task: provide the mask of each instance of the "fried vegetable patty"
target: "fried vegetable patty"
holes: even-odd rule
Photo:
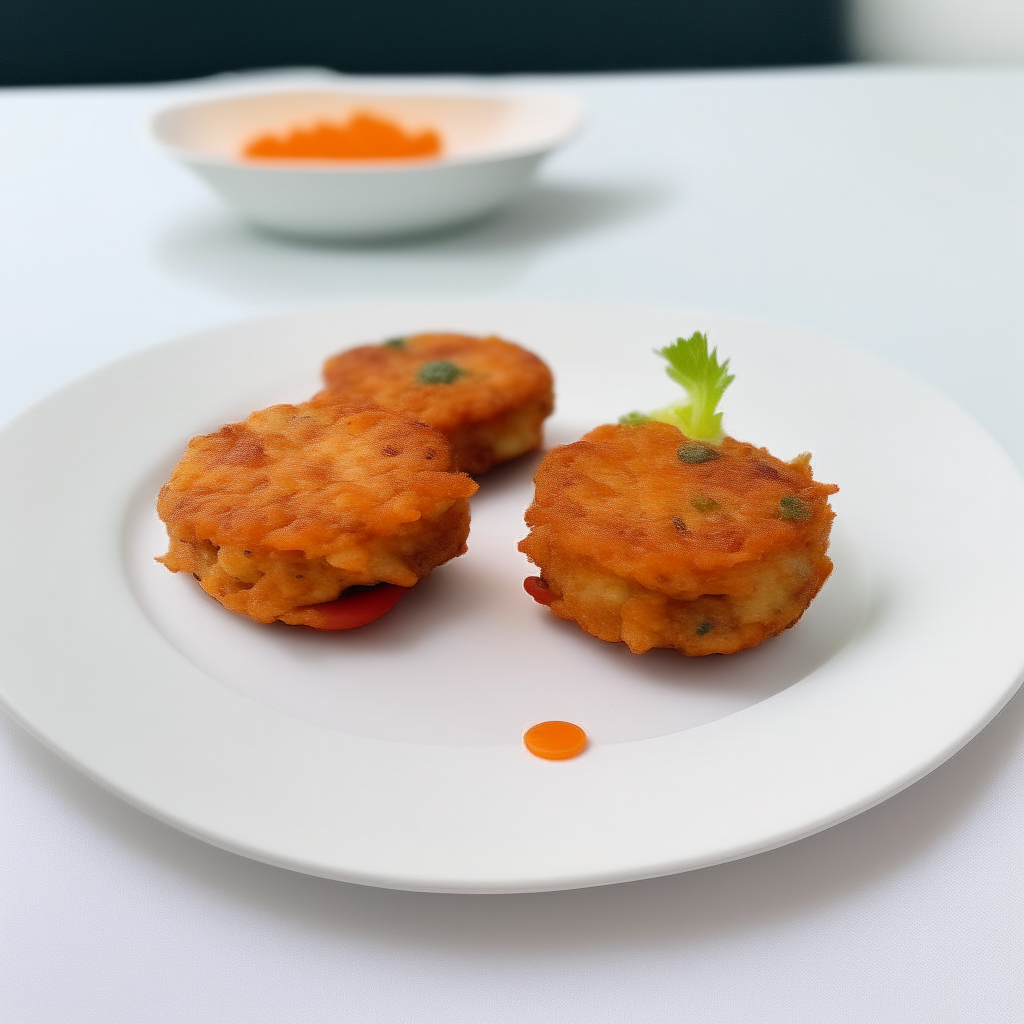
[[[157,510],[169,533],[169,551],[158,560],[173,572],[191,572],[205,591],[226,607],[264,623],[278,619],[288,623],[314,625],[320,620],[310,606],[335,600],[346,588],[386,582],[409,588],[435,567],[466,551],[470,514],[468,499],[478,486],[466,475],[452,471],[448,440],[426,425],[368,402],[346,403],[320,398],[299,405],[277,405],[252,413],[245,421],[193,439],[158,496]]]
[[[444,434],[451,441],[456,468],[475,475],[540,446],[544,419],[554,410],[552,373],[542,360],[519,346],[493,336],[481,338],[458,334],[426,333],[346,350],[326,361],[323,374],[328,389],[341,395],[370,398],[386,408],[404,411]]]
[[[826,499],[839,488],[813,481],[808,454],[784,464],[764,449],[726,437],[719,446],[691,441],[672,425],[651,421],[637,425],[602,425],[574,443],[551,450],[537,469],[535,499],[525,514],[530,533],[518,546],[540,570],[552,612],[606,641],[624,641],[634,654],[668,646],[688,655],[731,653],[753,646],[795,624],[828,577],[833,566],[826,554],[833,514]]]

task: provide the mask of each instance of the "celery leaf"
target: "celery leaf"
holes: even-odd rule
[[[680,338],[673,344],[654,351],[667,361],[666,373],[687,391],[687,401],[674,404],[650,414],[651,418],[674,425],[689,438],[719,444],[724,436],[721,424],[722,413],[715,411],[725,391],[735,376],[728,373],[729,360],[718,363],[717,348],[708,351],[707,335],[696,331],[690,338]]]

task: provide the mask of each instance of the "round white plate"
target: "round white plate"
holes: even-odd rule
[[[966,414],[910,378],[863,354],[778,326],[670,310],[627,307],[381,303],[291,314],[216,330],[154,348],[88,376],[29,411],[0,434],[7,586],[0,597],[0,697],[24,726],[86,773],[147,812],[217,846],[284,867],[355,882],[409,889],[466,892],[531,891],[600,884],[693,869],[766,850],[821,830],[883,800],[934,768],[980,730],[1016,690],[1023,666],[1024,484],[1006,455]],[[802,621],[780,638],[740,655],[690,660],[664,650],[637,658],[553,618],[521,590],[530,565],[516,551],[535,458],[485,475],[474,503],[469,553],[434,573],[379,624],[333,635],[255,624],[226,612],[193,584],[153,563],[164,539],[153,513],[155,493],[189,438],[272,402],[303,399],[316,390],[321,359],[350,344],[425,329],[499,332],[539,352],[555,370],[559,405],[548,440],[567,441],[623,412],[667,403],[675,390],[650,349],[696,329],[705,329],[738,376],[724,403],[726,430],[786,458],[812,449],[818,478],[837,482],[833,577]],[[525,727],[551,717],[581,723],[592,739],[583,756],[562,763],[537,760],[520,743]]]

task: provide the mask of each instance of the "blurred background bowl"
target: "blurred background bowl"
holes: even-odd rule
[[[163,111],[153,121],[154,134],[166,149],[205,180],[225,201],[251,223],[272,232],[311,239],[368,240],[416,234],[472,220],[511,201],[523,191],[541,160],[578,130],[583,120],[583,105],[572,95],[509,93],[390,94],[327,90],[250,95],[188,104]],[[370,111],[412,130],[432,128],[442,136],[443,151],[439,158],[393,161],[247,160],[240,155],[245,144],[260,134],[282,132],[320,120],[345,121],[356,111]]]

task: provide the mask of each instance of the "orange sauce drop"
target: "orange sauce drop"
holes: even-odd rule
[[[587,744],[587,736],[584,730],[577,725],[563,721],[547,721],[535,725],[528,729],[524,735],[524,742],[528,750],[536,756],[551,760],[560,760],[574,757],[581,753]]]
[[[311,127],[296,127],[283,135],[265,134],[251,140],[243,148],[244,157],[255,160],[304,159],[327,160],[372,160],[419,159],[438,156],[441,151],[441,138],[438,132],[428,129],[417,132],[408,132],[396,123],[366,111],[357,111],[345,122],[318,121]]]

